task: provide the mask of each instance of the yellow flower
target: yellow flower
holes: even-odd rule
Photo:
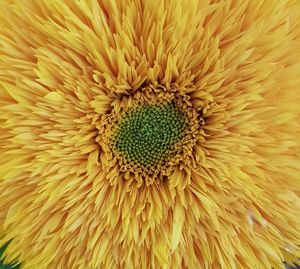
[[[283,260],[291,262],[300,256],[300,139],[300,2],[296,0],[96,0],[0,0],[0,246],[10,242],[4,253],[6,263],[20,262],[23,269],[174,268],[205,269],[284,268]]]

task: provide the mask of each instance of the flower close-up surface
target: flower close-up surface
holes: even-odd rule
[[[161,269],[279,269],[297,263],[300,249],[300,0],[22,0],[0,0],[0,240],[2,268],[43,269]]]

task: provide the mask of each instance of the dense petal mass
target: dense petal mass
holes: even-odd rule
[[[296,0],[141,0],[62,0],[0,0],[0,246],[8,244],[3,255],[7,264],[21,263],[21,269],[175,268],[230,269],[284,268],[283,261],[294,262],[300,255],[300,139],[300,2]]]

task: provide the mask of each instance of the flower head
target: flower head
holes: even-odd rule
[[[7,263],[21,262],[21,269],[68,268],[72,269],[121,268],[283,268],[283,261],[295,261],[300,255],[300,186],[299,175],[300,142],[300,5],[298,0],[196,0],[190,1],[116,0],[86,1],[64,0],[1,0],[0,8],[0,246],[10,242],[4,253]]]

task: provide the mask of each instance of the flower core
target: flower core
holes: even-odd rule
[[[98,131],[98,134],[95,140],[99,145],[101,149],[98,160],[101,167],[108,173],[106,179],[112,184],[116,184],[120,179],[124,180],[133,187],[149,186],[153,184],[161,184],[158,182],[164,182],[171,174],[184,167],[195,167],[196,160],[193,156],[194,147],[198,141],[204,141],[204,133],[202,129],[204,122],[202,115],[205,111],[200,106],[196,109],[190,101],[187,95],[175,92],[177,85],[172,85],[168,88],[144,87],[129,96],[124,95],[118,96],[112,104],[110,110],[106,113],[101,115],[97,114],[91,115],[92,121]],[[184,185],[186,181],[180,182]],[[115,171],[113,174],[109,171]]]
[[[115,138],[115,147],[129,162],[133,162],[138,165],[149,168],[154,167],[159,164],[163,164],[168,156],[174,151],[174,146],[183,136],[186,123],[185,115],[174,102],[169,103],[165,102],[157,105],[144,105],[140,106],[126,114],[124,118],[120,121],[118,129]]]

